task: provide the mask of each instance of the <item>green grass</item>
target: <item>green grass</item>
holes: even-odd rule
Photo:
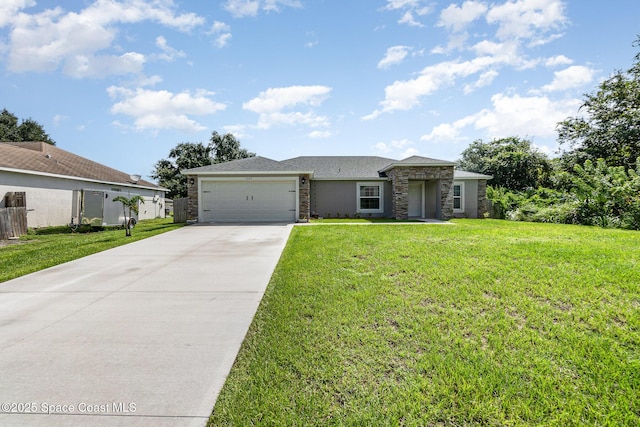
[[[417,220],[398,220],[390,218],[323,218],[321,219],[311,219],[310,223],[323,224],[350,223],[386,223],[409,222],[421,222]]]
[[[640,233],[587,227],[485,220],[457,220],[455,226],[416,225],[361,227],[343,225],[295,228],[210,418],[210,425],[227,425],[468,426],[640,426]]]
[[[140,221],[132,231],[132,236],[126,238],[124,229],[111,228],[95,232],[86,232],[72,233],[68,227],[54,227],[32,230],[20,239],[21,243],[0,247],[0,283],[21,276],[98,252],[142,239],[181,227],[184,224],[172,224],[173,218]]]

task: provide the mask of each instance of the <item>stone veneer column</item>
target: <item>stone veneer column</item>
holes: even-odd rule
[[[187,176],[187,195],[188,199],[187,206],[187,220],[198,220],[198,176]],[[190,184],[192,178],[194,183]]]
[[[487,212],[486,193],[487,184],[487,180],[478,180],[478,207],[477,218],[484,218]]]
[[[299,181],[299,220],[310,220],[310,179],[309,175],[301,175]],[[302,183],[302,178],[306,179],[303,185]]]
[[[393,168],[387,172],[388,177],[391,178],[392,186],[392,214],[395,219],[408,219],[408,173],[403,168]]]
[[[417,166],[405,167],[399,166],[387,171],[387,175],[392,183],[392,213],[395,219],[408,219],[408,205],[409,199],[408,192],[409,180],[427,181],[434,180],[439,180],[440,184],[440,192],[441,198],[440,203],[441,219],[447,220],[453,217],[453,166],[427,166],[421,167]]]
[[[448,168],[441,168],[440,181],[441,209],[441,220],[450,220],[453,216],[453,167]]]

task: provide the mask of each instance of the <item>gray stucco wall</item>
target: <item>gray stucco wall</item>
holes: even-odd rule
[[[317,215],[321,217],[335,217],[339,214],[341,218],[347,215],[353,218],[357,213],[357,183],[367,181],[337,181],[313,180],[311,183],[311,215]],[[392,193],[390,182],[380,181],[384,183],[384,213],[371,214],[371,217],[391,217]],[[364,217],[369,217],[368,213],[361,215]]]

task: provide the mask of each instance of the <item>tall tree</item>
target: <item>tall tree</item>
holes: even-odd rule
[[[169,159],[162,159],[157,162],[151,175],[153,179],[157,179],[160,185],[170,190],[167,195],[170,198],[187,197],[187,178],[179,172],[183,170],[255,156],[255,154],[241,148],[239,140],[229,133],[222,135],[214,131],[211,136],[209,144],[197,143],[180,143],[169,152]]]
[[[586,159],[595,162],[602,157],[609,166],[623,166],[627,169],[633,169],[640,154],[640,53],[637,53],[632,67],[626,71],[616,71],[612,76],[600,83],[597,90],[593,93],[585,95],[585,100],[579,110],[584,114],[574,117],[570,117],[559,123],[557,127],[559,144],[568,144],[570,150],[565,157],[573,158],[575,164],[582,164]],[[640,35],[633,45],[640,46]]]
[[[201,143],[181,143],[169,151],[169,159],[162,159],[157,162],[151,176],[154,179],[158,180],[160,186],[170,189],[166,197],[173,198],[187,197],[187,178],[179,172],[182,170],[189,169],[212,164],[211,152],[211,148]]]
[[[472,172],[493,175],[493,179],[490,182],[492,186],[518,191],[527,188],[535,188],[545,185],[551,166],[547,157],[532,146],[530,141],[516,137],[508,137],[487,142],[476,140],[464,151],[457,168]]]
[[[44,142],[55,146],[55,141],[51,139],[42,126],[36,121],[30,118],[22,120],[21,123],[18,123],[18,117],[13,114],[4,108],[0,113],[0,141],[23,142],[33,141]]]
[[[240,147],[240,141],[235,138],[230,132],[222,136],[217,132],[213,130],[210,140],[209,148],[211,148],[213,156],[213,163],[221,163],[244,158],[254,157],[255,153],[250,152]]]

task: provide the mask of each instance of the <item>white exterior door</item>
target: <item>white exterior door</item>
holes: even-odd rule
[[[296,220],[296,180],[275,180],[271,181],[255,180],[234,181],[224,180],[202,180],[201,185],[201,222],[291,222]]]
[[[424,182],[409,182],[408,195],[409,200],[408,203],[408,217],[424,217],[423,208],[423,190]]]

